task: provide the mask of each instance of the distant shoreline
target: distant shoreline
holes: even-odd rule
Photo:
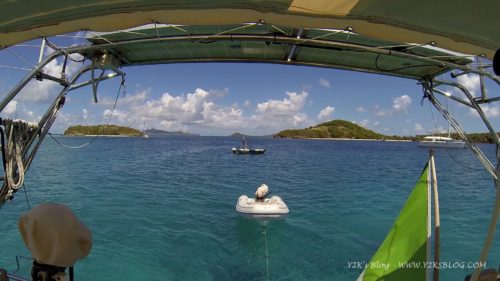
[[[412,140],[403,140],[387,139],[381,140],[383,139],[360,139],[342,138],[286,138],[289,139],[296,139],[315,140],[329,140],[348,141],[376,141],[383,142],[381,141],[394,142],[412,142]]]
[[[61,136],[70,137],[143,137],[141,136],[136,136],[120,135],[63,135]]]
[[[383,139],[363,139],[341,138],[301,138],[297,137],[293,138],[292,137],[288,138],[282,138],[278,137],[277,139],[289,139],[312,140],[319,140],[342,141],[375,141],[380,142],[384,141],[391,142],[414,142],[411,140],[405,140],[387,139],[381,140]],[[140,136],[118,135],[68,135],[58,134],[60,135],[52,134],[57,136],[72,137],[116,137],[121,138],[121,137],[125,138],[132,137],[142,138],[144,136]],[[185,136],[183,135],[164,135],[167,136]],[[230,136],[215,136],[218,137],[232,137]],[[253,136],[256,137],[263,137],[261,136]],[[187,136],[193,136],[191,135],[184,135]],[[263,136],[266,137],[268,136]]]

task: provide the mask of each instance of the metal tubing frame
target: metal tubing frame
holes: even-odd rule
[[[441,95],[447,98],[448,98],[452,99],[468,107],[473,108],[475,107],[468,102],[454,96],[450,94],[435,88],[432,89],[433,92]]]
[[[34,68],[0,103],[0,113],[5,107],[30,80],[35,74],[39,73],[44,66],[54,59],[62,55],[69,55],[75,53],[85,53],[128,44],[139,44],[158,41],[163,42],[173,42],[180,41],[199,42],[210,37],[210,41],[231,41],[235,40],[278,43],[289,44],[296,46],[332,48],[375,53],[376,54],[392,55],[405,58],[418,60],[434,64],[440,66],[454,68],[462,71],[459,75],[469,73],[473,73],[488,77],[500,85],[500,79],[492,74],[486,71],[433,58],[413,54],[395,50],[338,41],[303,38],[298,38],[293,36],[277,35],[241,34],[226,33],[202,35],[191,35],[191,34],[172,36],[154,36],[146,38],[132,39],[116,42],[108,42],[103,44],[85,45],[70,47],[62,49],[57,49],[38,64]],[[360,71],[364,70],[347,67],[343,68]],[[119,70],[114,70],[122,75]],[[388,72],[381,72],[383,74],[388,74]]]
[[[218,34],[214,35],[189,35],[167,36],[156,36],[148,38],[133,39],[116,42],[93,45],[77,46],[64,49],[66,53],[80,53],[130,44],[140,44],[152,42],[184,41],[195,42],[209,38],[212,41],[232,41],[236,40],[247,41],[279,43],[308,47],[317,47],[343,49],[356,51],[369,52],[377,54],[392,55],[417,60],[460,70],[467,73],[473,73],[485,76],[493,80],[500,85],[500,79],[488,72],[480,69],[474,69],[467,66],[457,64],[437,59],[389,49],[330,40],[325,40],[301,38],[297,38],[292,36],[274,35],[232,34]],[[386,74],[391,72],[377,72],[379,73]]]
[[[494,140],[496,145],[497,145],[497,152],[496,150],[497,161],[500,161],[500,153],[499,149],[500,145],[500,140],[495,130],[489,121],[481,108],[479,104],[472,95],[467,88],[462,85],[458,83],[447,81],[435,80],[435,86],[445,85],[452,86],[461,90],[466,96],[469,100],[470,103],[477,112],[488,129]]]
[[[58,83],[64,86],[65,86],[69,83],[68,82],[66,79],[62,78],[58,78],[48,74],[42,73],[44,72],[39,72],[38,74],[40,78],[41,79],[45,79],[53,81]]]
[[[231,34],[217,34],[208,36],[211,41],[229,41],[238,40],[247,41],[268,42],[290,44],[298,46],[336,48],[373,53],[377,54],[392,55],[434,64],[461,70],[462,74],[469,73],[473,73],[487,77],[491,79],[500,85],[500,79],[488,72],[481,69],[474,69],[466,66],[440,60],[394,50],[337,41],[301,38],[291,36],[275,35],[277,36],[263,35]],[[164,36],[148,38],[124,40],[119,42],[107,43],[96,45],[89,45],[77,46],[56,50],[35,66],[25,78],[17,85],[13,89],[0,103],[0,113],[5,107],[31,79],[34,76],[41,71],[44,66],[54,59],[62,55],[90,52],[116,46],[131,44],[139,44],[158,41],[165,42],[187,41],[194,42],[201,40],[206,39],[207,35],[182,35],[178,36]],[[370,72],[369,70],[365,70],[349,67],[345,67],[339,66],[339,68],[361,71]],[[395,75],[415,79],[415,77],[409,77],[402,75]],[[123,75],[119,70],[113,70],[121,75]],[[391,72],[376,72],[383,74],[388,74]],[[310,65],[323,66],[327,66],[314,64]],[[300,63],[304,65],[309,65],[306,63]]]
[[[73,76],[70,80],[63,84],[61,84],[63,88],[38,123],[38,126],[33,134],[26,144],[22,152],[23,163],[25,171],[26,172],[29,168],[40,146],[55,120],[56,109],[59,105],[60,100],[70,91],[93,83],[93,81],[89,81],[79,84],[79,87],[72,88],[75,82],[85,73],[96,68],[92,65],[87,65],[80,68]],[[57,57],[63,53],[59,51],[55,51],[33,69],[7,96],[0,105],[2,109],[29,83],[40,70],[39,69]],[[0,208],[6,200],[5,195],[6,182],[4,181],[0,190]],[[113,70],[116,72],[111,75],[100,78],[99,81],[113,78],[119,75],[124,77],[124,73],[118,70]],[[38,142],[33,146],[33,144],[38,136]],[[26,154],[30,151],[29,155]]]
[[[460,127],[459,122],[455,120],[455,119],[448,111],[434,96],[432,91],[427,93],[427,97],[435,108],[442,113],[444,117],[448,120],[450,124],[460,136],[466,143],[469,148],[475,155],[484,167],[492,176],[496,180],[498,176],[495,171],[495,167],[493,165],[489,160],[475,144],[470,141],[466,135],[464,130]],[[426,89],[431,90],[431,87]]]
[[[0,113],[4,109],[11,100],[16,97],[16,96],[31,80],[36,74],[40,72],[42,68],[50,62],[58,57],[64,53],[60,50],[57,50],[52,53],[39,63],[14,87],[0,103]]]
[[[88,65],[81,68],[73,77],[69,82],[68,85],[63,88],[52,104],[46,112],[40,121],[38,126],[37,131],[34,135],[34,137],[30,140],[29,144],[23,153],[23,157],[28,150],[31,145],[36,137],[36,135],[40,135],[39,140],[34,149],[30,155],[27,159],[28,161],[25,170],[27,170],[32,161],[37,150],[44,138],[48,132],[52,124],[46,124],[47,121],[55,107],[57,107],[60,99],[64,96],[70,91],[72,90],[71,87],[84,73],[91,70],[93,68],[89,65]],[[112,77],[108,77],[107,79],[113,78],[121,74],[117,74]],[[92,84],[91,80],[84,83]],[[44,130],[46,131],[42,131],[42,127],[47,129]],[[106,80],[105,78],[101,80]]]
[[[481,108],[479,103],[483,103],[486,101],[499,100],[499,98],[488,99],[487,100],[482,90],[482,96],[478,99],[473,97],[466,87],[458,83],[447,81],[433,80],[435,84],[431,87],[428,82],[423,82],[424,90],[426,86],[431,90],[428,97],[433,105],[440,111],[444,112],[447,119],[451,116],[443,106],[433,97],[432,93],[438,93],[446,97],[466,105],[470,105],[478,114],[494,139],[496,147],[496,156],[497,164],[495,169],[494,166],[475,145],[471,145],[467,139],[466,142],[469,147],[476,155],[480,161],[492,175],[495,183],[496,194],[493,208],[491,214],[490,222],[488,226],[488,230],[479,259],[479,265],[474,271],[471,277],[471,281],[475,281],[479,280],[479,276],[487,258],[493,241],[496,228],[500,213],[500,140],[496,132]],[[457,97],[447,95],[443,92],[434,88],[443,85],[448,85],[460,89],[468,99],[469,103]],[[455,120],[449,120],[453,127],[457,130],[454,125]],[[482,158],[477,153],[483,154]],[[452,77],[456,77],[459,75],[452,75]]]
[[[92,84],[93,83],[92,80],[87,80],[89,81],[84,82],[74,85],[70,86],[70,87],[68,90],[68,91],[72,91],[78,89]],[[116,73],[112,73],[99,79],[95,79],[101,81],[102,81],[114,78],[121,74]]]
[[[64,87],[41,119],[40,119],[36,133],[33,136],[28,143],[28,144],[23,152],[23,158],[31,146],[35,139],[38,134],[39,136],[39,140],[32,151],[28,157],[24,159],[25,164],[26,162],[25,170],[28,169],[34,157],[38,148],[52,125],[46,123],[54,109],[57,107],[59,102],[62,97],[66,95],[69,91],[70,86],[76,82],[84,73],[90,70],[90,66],[85,66],[80,69],[73,77],[69,82],[67,86]]]

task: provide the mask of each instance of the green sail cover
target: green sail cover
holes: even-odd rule
[[[429,195],[428,182],[428,164],[424,170],[414,189],[408,198],[399,215],[387,236],[358,279],[358,281],[389,281],[393,280],[397,281],[426,280],[428,232],[428,199]]]

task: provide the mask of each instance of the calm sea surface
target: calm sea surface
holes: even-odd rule
[[[239,145],[239,139],[227,137],[154,137],[149,139],[131,138],[100,138],[83,149],[66,149],[47,138],[26,178],[26,189],[31,207],[43,202],[60,202],[68,204],[93,233],[93,247],[90,256],[76,265],[76,280],[355,280],[362,269],[349,267],[350,262],[366,262],[370,259],[386,235],[418,178],[428,158],[428,151],[412,143],[344,141],[296,140],[261,138],[249,138],[249,145],[267,148],[265,155],[231,155],[231,147]],[[466,266],[478,257],[485,235],[494,198],[493,182],[470,152],[465,150],[436,150],[441,206],[441,259],[465,268],[441,270],[442,280],[462,280],[471,270]],[[284,219],[262,222],[243,217],[235,212],[236,199],[243,194],[251,195],[260,183],[266,183],[275,195],[281,196],[290,207],[290,214]],[[30,256],[17,231],[17,217],[29,209],[22,191],[1,210],[0,266],[12,270],[16,269],[15,255]],[[500,235],[496,236],[487,266],[497,268],[500,263]],[[74,145],[82,144],[89,139],[60,137],[61,141]],[[22,260],[21,272],[27,277],[31,263]],[[485,152],[492,158],[494,149],[492,145],[482,145]]]

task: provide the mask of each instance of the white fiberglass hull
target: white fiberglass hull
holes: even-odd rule
[[[236,206],[236,210],[241,213],[249,214],[254,215],[281,215],[289,213],[289,209],[283,200],[278,196],[273,196],[269,199],[265,199],[261,202],[256,201],[254,198],[250,198],[245,195],[241,195],[238,199]]]
[[[420,141],[418,145],[421,147],[426,147],[445,148],[466,148],[466,146],[465,142],[455,141],[450,142],[444,141]]]

